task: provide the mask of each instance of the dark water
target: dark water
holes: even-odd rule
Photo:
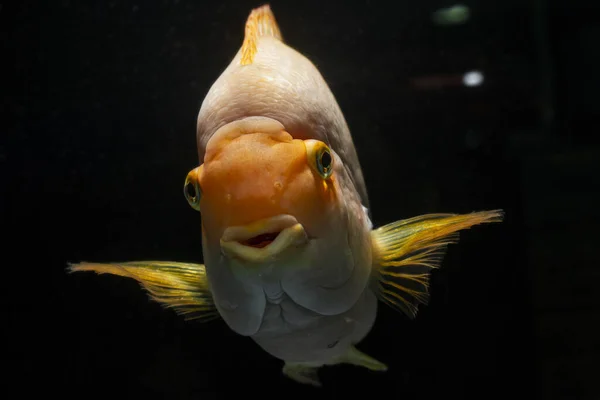
[[[375,225],[430,212],[459,212],[503,208],[508,216],[503,224],[475,228],[462,234],[461,243],[451,248],[441,270],[434,272],[431,303],[414,322],[382,306],[376,326],[360,348],[391,366],[385,375],[347,366],[323,369],[321,391],[293,383],[280,375],[281,363],[260,350],[251,340],[235,335],[221,321],[206,325],[190,323],[150,302],[135,282],[111,276],[65,275],[66,261],[113,261],[155,259],[201,262],[199,215],[187,205],[181,190],[186,173],[198,163],[195,145],[195,121],[203,96],[240,46],[247,13],[261,3],[246,1],[65,1],[1,3],[4,83],[1,95],[4,126],[0,142],[0,162],[4,173],[2,226],[5,232],[2,284],[8,296],[6,324],[8,354],[3,360],[9,400],[34,395],[86,398],[209,399],[237,395],[290,397],[346,398],[364,388],[369,395],[391,398],[492,398],[593,399],[600,394],[593,381],[598,372],[600,307],[597,243],[598,210],[599,102],[598,11],[583,1],[467,1],[471,18],[462,25],[442,26],[432,23],[432,13],[452,2],[345,2],[343,7],[326,1],[270,2],[288,43],[309,57],[324,75],[344,111],[362,161]],[[463,86],[462,78],[467,71],[481,71],[484,79],[478,87]]]

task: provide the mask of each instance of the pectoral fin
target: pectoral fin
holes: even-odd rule
[[[218,318],[218,313],[214,305],[209,288],[204,265],[200,264],[173,262],[151,261],[142,261],[140,262],[106,263],[91,263],[85,262],[69,265],[68,272],[92,271],[98,274],[111,274],[134,279],[139,282],[153,300],[168,308],[172,308],[186,319],[198,319],[206,321]]]
[[[460,215],[452,214],[429,214],[391,223],[372,231],[373,255],[373,268],[376,285],[375,292],[379,299],[390,306],[401,311],[411,318],[416,316],[419,304],[427,305],[429,298],[429,282],[431,270],[439,267],[445,253],[447,245],[458,241],[458,231],[483,223],[501,222],[503,218],[503,212],[499,210],[493,210]]]

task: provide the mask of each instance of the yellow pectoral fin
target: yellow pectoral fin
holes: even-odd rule
[[[68,272],[92,271],[98,274],[111,274],[136,279],[154,300],[167,308],[173,308],[178,314],[184,315],[187,320],[198,319],[206,321],[218,318],[218,313],[212,299],[206,275],[205,266],[201,264],[159,261],[141,261],[139,262],[107,263],[93,263],[85,262],[74,264],[69,264]]]
[[[372,231],[373,255],[373,268],[377,285],[375,292],[380,300],[392,307],[401,311],[411,318],[416,316],[419,304],[427,305],[429,298],[429,282],[431,270],[439,267],[448,245],[458,241],[458,231],[483,223],[501,222],[503,218],[503,210],[492,210],[460,215],[452,214],[429,214],[391,223]]]

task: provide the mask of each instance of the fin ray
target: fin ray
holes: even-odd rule
[[[202,320],[207,321],[219,318],[218,313],[212,299],[204,265],[189,263],[157,261],[136,261],[132,262],[112,263],[95,263],[85,262],[69,264],[68,272],[92,271],[98,274],[110,274],[134,279],[145,289],[151,299],[157,302],[166,308],[170,308],[187,320]]]
[[[431,270],[439,268],[449,244],[457,243],[459,236],[458,231],[466,229],[478,224],[500,222],[503,218],[503,210],[492,210],[459,215],[455,214],[427,214],[388,224],[372,231],[372,238],[374,253],[373,269],[376,284],[375,293],[382,302],[412,318],[416,316],[420,304],[426,305],[429,300],[429,283]]]
[[[252,10],[246,22],[244,40],[242,46],[240,64],[243,65],[251,65],[258,50],[258,41],[261,36],[270,36],[282,40],[282,38],[280,30],[270,6],[267,4]]]

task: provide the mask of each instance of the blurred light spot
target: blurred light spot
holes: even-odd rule
[[[466,86],[472,87],[481,85],[483,82],[484,78],[482,73],[478,71],[471,71],[466,73],[465,73],[463,77],[463,84]]]
[[[443,8],[436,11],[432,14],[432,18],[433,22],[439,25],[458,25],[463,24],[469,20],[470,14],[470,9],[466,6],[462,4],[458,4],[447,8]]]
[[[468,149],[473,150],[474,150],[481,146],[483,140],[481,134],[473,130],[468,130],[465,136],[465,145]]]

